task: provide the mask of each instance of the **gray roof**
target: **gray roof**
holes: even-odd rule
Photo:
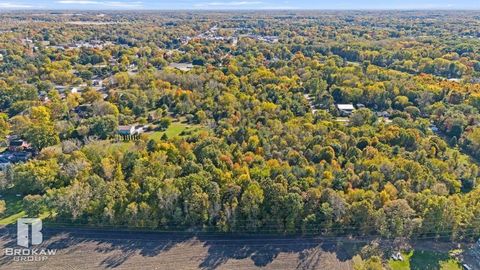
[[[353,110],[355,109],[353,105],[354,104],[337,104],[337,108],[340,110]]]

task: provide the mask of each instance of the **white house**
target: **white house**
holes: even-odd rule
[[[189,71],[193,68],[193,64],[189,63],[172,63],[168,65],[171,66],[169,67],[175,68],[181,71],[185,71],[183,72]]]
[[[119,126],[118,129],[118,134],[123,135],[134,135],[135,133],[135,126],[131,125],[126,125],[128,126]]]
[[[347,116],[351,114],[352,114],[355,109],[353,105],[354,104],[337,104],[336,106],[342,116]]]
[[[140,134],[144,132],[144,126],[142,125],[126,125],[124,126],[119,126],[117,132],[120,135],[131,135]]]
[[[460,83],[461,81],[461,79],[459,78],[452,78],[448,79],[448,81],[453,82]]]

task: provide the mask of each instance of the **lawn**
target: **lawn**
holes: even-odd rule
[[[409,253],[401,253],[405,261],[399,261],[389,260],[388,264],[392,270],[462,270],[460,263],[455,259],[451,257],[447,254],[429,251],[423,251],[412,251]]]
[[[18,218],[24,217],[26,214],[24,210],[23,212],[23,207],[22,202],[23,198],[21,196],[19,197],[13,194],[2,194],[0,198],[0,200],[4,200],[6,203],[6,212],[0,218],[0,226],[5,225],[11,224],[16,222]],[[49,216],[50,212],[46,211],[48,212],[41,213],[39,217],[39,218],[43,219]]]
[[[0,225],[4,225],[9,224],[14,222],[20,217],[24,216],[25,214],[26,213],[22,211],[22,197],[18,197],[13,194],[2,194],[0,198],[0,200],[4,200],[6,203],[6,210],[5,212],[0,219]]]
[[[181,136],[182,132],[190,132],[194,133],[205,129],[204,127],[197,125],[190,125],[185,123],[179,122],[172,122],[170,126],[164,131],[154,131],[156,132],[146,133],[148,134],[150,139],[159,140],[161,140],[162,134],[166,134],[168,138],[172,138],[176,137]]]
[[[2,225],[6,225],[14,223],[18,220],[17,219],[22,217],[25,216],[25,212],[24,211],[20,211],[20,212],[10,215],[9,215],[4,218],[0,219],[0,226]]]
[[[411,253],[402,253],[402,257],[405,259],[402,261],[396,261],[392,259],[389,260],[388,263],[391,269],[394,270],[410,270],[410,260],[413,254],[413,251],[409,252]]]
[[[194,134],[198,132],[207,129],[203,126],[199,125],[192,125],[182,122],[178,120],[174,120],[166,130],[162,131],[146,132],[145,135],[147,135],[149,139],[160,141],[164,133],[169,138],[179,137],[190,134]],[[112,152],[119,151],[124,152],[132,148],[135,144],[135,140],[127,141],[116,141],[108,139],[106,140],[100,140],[96,141],[84,146],[84,149],[94,149],[91,151],[101,151]]]
[[[22,208],[22,197],[18,197],[13,194],[6,194],[5,196],[3,193],[0,199],[5,201],[6,203],[6,210],[5,212],[0,219],[0,225],[5,225],[10,224],[16,222],[17,219],[24,216],[26,214],[25,213]]]
[[[91,142],[83,147],[83,151],[87,152],[91,152],[112,153],[118,151],[124,152],[134,146],[134,141],[123,141],[115,142],[111,140],[107,139],[109,140],[100,140]]]

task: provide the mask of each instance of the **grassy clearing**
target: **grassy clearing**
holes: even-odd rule
[[[409,252],[411,253],[402,253],[402,257],[405,259],[402,261],[396,261],[392,259],[389,260],[388,263],[391,269],[394,270],[410,270],[410,260],[413,255],[413,251]]]
[[[5,195],[2,194],[0,198],[1,200],[5,200],[6,204],[6,211],[0,218],[0,226],[16,223],[17,219],[26,216],[26,212],[23,209],[23,196],[17,196],[13,194],[9,194]],[[44,219],[50,216],[50,212],[47,211],[40,214],[38,218]]]
[[[18,218],[24,217],[27,214],[23,211],[21,211],[17,213],[6,217],[2,219],[0,219],[0,225],[6,225],[11,224],[16,222]]]
[[[169,138],[179,137],[183,136],[181,132],[187,133],[192,132],[190,133],[195,133],[205,129],[205,128],[199,125],[190,125],[185,123],[179,122],[172,122],[170,126],[164,131],[157,131],[149,133],[147,133],[150,139],[159,140],[160,140],[164,133]]]
[[[1,216],[0,221],[0,225],[6,225],[11,223],[16,222],[17,219],[25,215],[25,212],[22,211],[22,197],[18,197],[13,194],[5,194],[7,195],[2,194],[0,200],[4,200],[6,203],[6,209],[5,213]]]
[[[133,146],[134,146],[135,141],[131,141],[113,142],[107,141],[103,146],[105,150],[106,150],[109,152],[113,152],[117,151],[124,152],[128,150]]]
[[[135,145],[135,141],[128,141],[114,142],[110,140],[101,140],[97,141],[91,142],[84,146],[82,151],[87,153],[91,152],[96,153],[101,153],[105,154],[109,153],[118,152],[116,151],[124,152],[131,148]]]
[[[160,141],[163,135],[166,134],[169,139],[172,138],[186,136],[191,134],[195,134],[201,131],[207,130],[205,126],[188,124],[178,119],[173,119],[173,120],[169,127],[164,131],[145,132],[145,135],[147,135],[149,139]],[[100,151],[107,153],[117,152],[125,152],[128,150],[132,150],[135,146],[135,140],[127,141],[117,141],[108,139],[106,140],[100,140],[92,142],[84,146],[84,150],[97,152]]]
[[[21,211],[19,212],[14,214],[6,217],[2,219],[0,219],[0,226],[12,224],[17,222],[17,219],[21,218],[26,216],[26,215],[25,211]],[[51,213],[47,211],[48,212],[44,212],[39,215],[38,218],[43,219],[41,220],[45,219],[51,215]]]
[[[393,270],[462,270],[460,263],[455,259],[449,256],[448,254],[429,251],[423,251],[412,251],[409,253],[401,253],[405,261],[399,261],[389,260],[388,263],[389,267]]]

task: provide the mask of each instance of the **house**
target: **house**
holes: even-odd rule
[[[96,87],[101,87],[99,88],[103,87],[103,80],[99,79],[93,79],[92,81],[92,85]]]
[[[193,68],[193,64],[189,63],[170,63],[169,66],[170,67],[177,69],[181,71],[187,72],[191,70]]]
[[[303,95],[306,100],[310,102],[312,99],[313,101],[313,96],[312,98],[309,94],[305,94]]]
[[[0,154],[0,171],[2,171],[9,167],[11,165],[16,163],[25,162],[32,158],[34,153],[32,149],[27,149],[27,150],[19,152],[12,152],[8,150],[1,153]]]
[[[106,68],[109,66],[106,64],[94,64],[96,65],[92,65],[92,68],[98,68],[98,69],[102,68]]]
[[[137,71],[138,69],[137,65],[135,64],[130,64],[127,69],[130,71]]]
[[[32,158],[35,153],[35,151],[31,148],[29,144],[23,140],[15,138],[11,138],[9,144],[8,149],[0,154],[0,171],[2,171],[9,167],[12,164],[21,162],[25,162]]]
[[[136,125],[135,128],[135,132],[136,134],[140,134],[144,133],[147,127],[148,126],[140,125]]]
[[[448,81],[453,82],[460,83],[461,81],[461,79],[457,78],[452,78],[448,79]]]
[[[64,85],[56,85],[54,86],[55,90],[56,90],[60,93],[66,93],[69,87]]]
[[[134,135],[135,133],[135,127],[132,125],[127,125],[123,126],[119,126],[117,130],[117,133],[120,135],[125,136]]]
[[[432,132],[437,133],[439,132],[439,128],[434,124],[432,123],[429,127]]]
[[[354,112],[352,111],[355,111],[353,104],[337,104],[336,106],[339,111],[340,115],[343,116],[348,116]]]
[[[126,125],[122,126],[119,126],[117,132],[120,135],[125,136],[129,136],[143,133],[144,131],[144,126],[142,125]]]
[[[45,91],[41,91],[43,92],[40,92],[38,96],[40,101],[43,103],[48,103],[50,100],[47,93]]]
[[[24,38],[26,39],[21,39],[21,41],[22,45],[26,46],[24,45],[31,46],[29,45],[33,44],[33,40],[32,40],[28,38]]]
[[[64,95],[65,97],[67,93],[78,93],[82,91],[84,90],[82,89],[86,87],[86,85],[81,85],[73,87],[61,85],[55,85],[54,87],[59,93]]]
[[[47,47],[55,50],[63,50],[61,51],[65,50],[65,47],[60,45],[56,45],[52,46],[49,46]]]
[[[388,118],[391,116],[389,112],[385,111],[378,111],[380,112],[376,112],[377,117],[381,117]]]
[[[29,144],[23,140],[19,139],[13,139],[15,140],[11,140],[8,147],[8,150],[12,152],[20,152],[30,148],[30,144]]]
[[[279,37],[275,36],[262,36],[264,37],[259,37],[258,40],[264,41],[268,43],[277,43],[279,41]]]
[[[184,37],[183,36],[180,40],[181,44],[184,45],[188,44],[189,42],[192,38],[188,36]]]
[[[139,135],[143,133],[144,131],[144,126],[142,125],[125,125],[123,126],[119,126],[117,130],[117,134],[122,138],[125,140],[135,139],[139,139]]]

